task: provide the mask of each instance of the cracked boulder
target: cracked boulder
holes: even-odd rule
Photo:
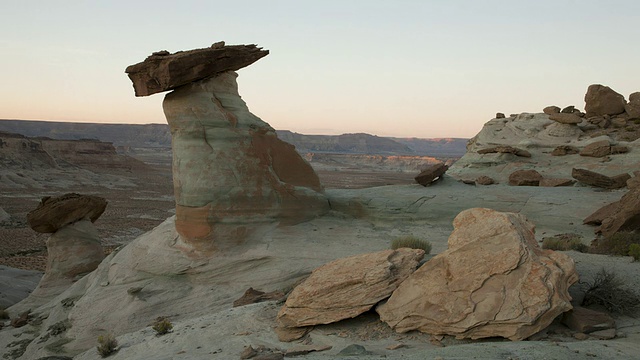
[[[521,214],[499,212],[491,209],[473,208],[462,212],[453,220],[454,230],[448,240],[448,250],[432,258],[402,282],[387,301],[376,309],[383,321],[396,331],[402,333],[415,330],[434,335],[447,335],[473,339],[495,337],[503,337],[512,340],[522,340],[538,332],[551,324],[558,315],[572,309],[568,288],[578,280],[573,260],[563,253],[541,249],[537,243],[534,234],[534,225]]]

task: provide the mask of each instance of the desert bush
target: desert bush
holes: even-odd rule
[[[169,332],[173,329],[173,325],[172,324],[167,318],[163,317],[158,317],[155,321],[152,326],[153,330],[155,331],[157,335],[163,335]]]
[[[99,336],[97,340],[98,342],[97,350],[101,357],[107,357],[116,351],[118,343],[113,334],[109,333],[108,334]]]
[[[640,304],[640,296],[633,291],[627,288],[623,280],[613,271],[608,271],[603,268],[596,275],[593,281],[583,284],[587,287],[582,304],[584,306],[595,304],[602,306],[612,313],[625,314],[630,314],[634,312]]]
[[[634,261],[639,261],[640,259],[640,244],[631,244],[629,247],[629,255],[633,257]]]
[[[547,237],[543,238],[542,249],[548,249],[562,251],[573,250],[581,252],[588,252],[588,246],[582,243],[580,235],[566,233],[568,234],[559,234],[552,237]]]
[[[398,237],[392,240],[391,245],[391,249],[407,248],[420,249],[424,250],[426,254],[430,253],[432,246],[429,241],[418,238],[414,236],[401,236],[403,237]]]
[[[591,251],[595,253],[625,256],[629,255],[630,247],[633,244],[640,244],[640,233],[632,232],[618,232],[609,237],[598,239],[595,244],[591,246]]]

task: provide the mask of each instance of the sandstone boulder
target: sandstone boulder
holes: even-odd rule
[[[454,219],[454,230],[450,237],[448,250],[434,257],[406,279],[385,303],[376,308],[382,319],[399,333],[416,330],[434,335],[452,335],[457,337],[474,339],[499,336],[514,340],[522,340],[536,333],[550,324],[559,315],[572,308],[567,288],[578,279],[573,261],[566,254],[541,249],[536,242],[533,224],[520,214],[498,212],[490,209],[474,208],[462,212]]]
[[[513,154],[517,156],[526,157],[530,159],[531,155],[528,151],[511,146],[494,146],[496,147],[491,147],[478,150],[478,154],[499,153],[506,153]]]
[[[553,114],[549,115],[549,119],[564,124],[578,124],[582,122],[582,118],[577,115],[573,113],[563,113],[565,112],[561,113]]]
[[[219,42],[209,48],[181,51],[171,54],[166,51],[157,52],[146,58],[143,62],[127,67],[125,71],[133,83],[136,96],[145,96],[174,89],[192,82],[215,76],[224,72],[238,70],[251,64],[269,54],[268,50],[263,50],[255,45],[237,45],[225,46],[224,42]]]
[[[286,328],[302,327],[320,324],[326,324],[357,316],[369,310],[379,302],[390,296],[397,286],[413,272],[424,255],[424,251],[419,249],[401,248],[397,250],[389,250],[353,256],[336,260],[318,268],[301,284],[292,291],[277,317],[279,325]]]
[[[484,176],[479,176],[474,182],[480,185],[491,185],[495,183],[494,179],[490,178],[492,177]]]
[[[441,163],[436,164],[432,165],[423,170],[414,178],[417,183],[425,187],[430,185],[441,178],[449,168],[447,164]]]
[[[555,148],[554,149],[551,153],[552,156],[563,156],[567,155],[578,154],[579,153],[579,149],[573,146],[567,145],[560,145]]]
[[[543,109],[543,113],[548,114],[548,115],[560,113],[561,110],[560,107],[556,106],[548,106]]]
[[[311,219],[328,211],[329,207],[323,188],[315,171],[296,151],[293,146],[279,139],[271,126],[250,112],[238,92],[235,72],[225,72],[216,76],[180,87],[165,96],[163,108],[172,133],[174,191],[176,202],[176,227],[183,241],[198,251],[209,250],[214,251],[235,248],[271,224],[294,224]]]
[[[563,315],[562,322],[572,330],[582,333],[591,333],[591,332],[615,328],[615,321],[609,314],[602,312],[578,306],[577,306]]]
[[[505,114],[503,113],[496,113],[496,118],[499,119],[503,119],[505,118]]]
[[[628,232],[640,230],[640,188],[635,188],[626,193],[617,203],[617,206],[608,208],[610,209],[614,209],[610,215],[602,219],[601,227],[596,231],[601,233],[606,239],[618,232]]]
[[[615,176],[611,177],[598,173],[588,170],[584,169],[572,168],[572,177],[577,180],[588,185],[609,189],[616,189],[621,188],[626,186],[626,181],[632,177],[627,173],[620,174]]]
[[[611,148],[609,140],[601,140],[589,144],[583,148],[580,152],[580,156],[601,157],[611,154]]]
[[[27,214],[27,219],[30,226],[34,231],[42,233],[52,233],[65,226],[83,219],[88,219],[94,222],[100,217],[105,210],[108,202],[102,197],[69,193],[58,197],[44,197],[38,207]]]
[[[572,179],[556,178],[544,178],[539,181],[539,186],[544,187],[553,187],[568,186],[572,186],[575,182],[576,181]]]
[[[625,109],[626,102],[623,96],[606,86],[595,84],[589,86],[585,95],[585,111],[587,117],[607,115],[615,115],[623,113]]]
[[[510,174],[509,179],[509,185],[514,186],[539,186],[540,181],[542,180],[542,175],[535,170],[518,170]]]

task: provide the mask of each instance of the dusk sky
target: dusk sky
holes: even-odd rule
[[[2,0],[0,15],[0,118],[117,123],[166,123],[161,106],[164,93],[136,99],[131,83],[124,71],[127,66],[141,61],[154,51],[167,50],[171,52],[206,47],[222,39],[228,44],[255,44],[269,50],[271,54],[239,72],[240,93],[252,112],[274,127],[309,134],[333,134],[365,132],[381,136],[422,137],[472,137],[497,113],[540,112],[547,105],[584,107],[583,97],[589,84],[605,84],[626,96],[640,89],[640,1],[588,0],[561,1],[436,0],[246,1],[58,1]]]

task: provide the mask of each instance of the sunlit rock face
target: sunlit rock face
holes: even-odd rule
[[[165,96],[163,108],[172,133],[174,190],[176,201],[176,228],[183,241],[201,250],[222,250],[242,243],[257,230],[272,224],[292,224],[308,220],[327,211],[329,207],[318,177],[312,168],[295,150],[293,146],[278,139],[273,128],[250,112],[238,93],[235,72],[229,71],[213,77],[182,86]]]

